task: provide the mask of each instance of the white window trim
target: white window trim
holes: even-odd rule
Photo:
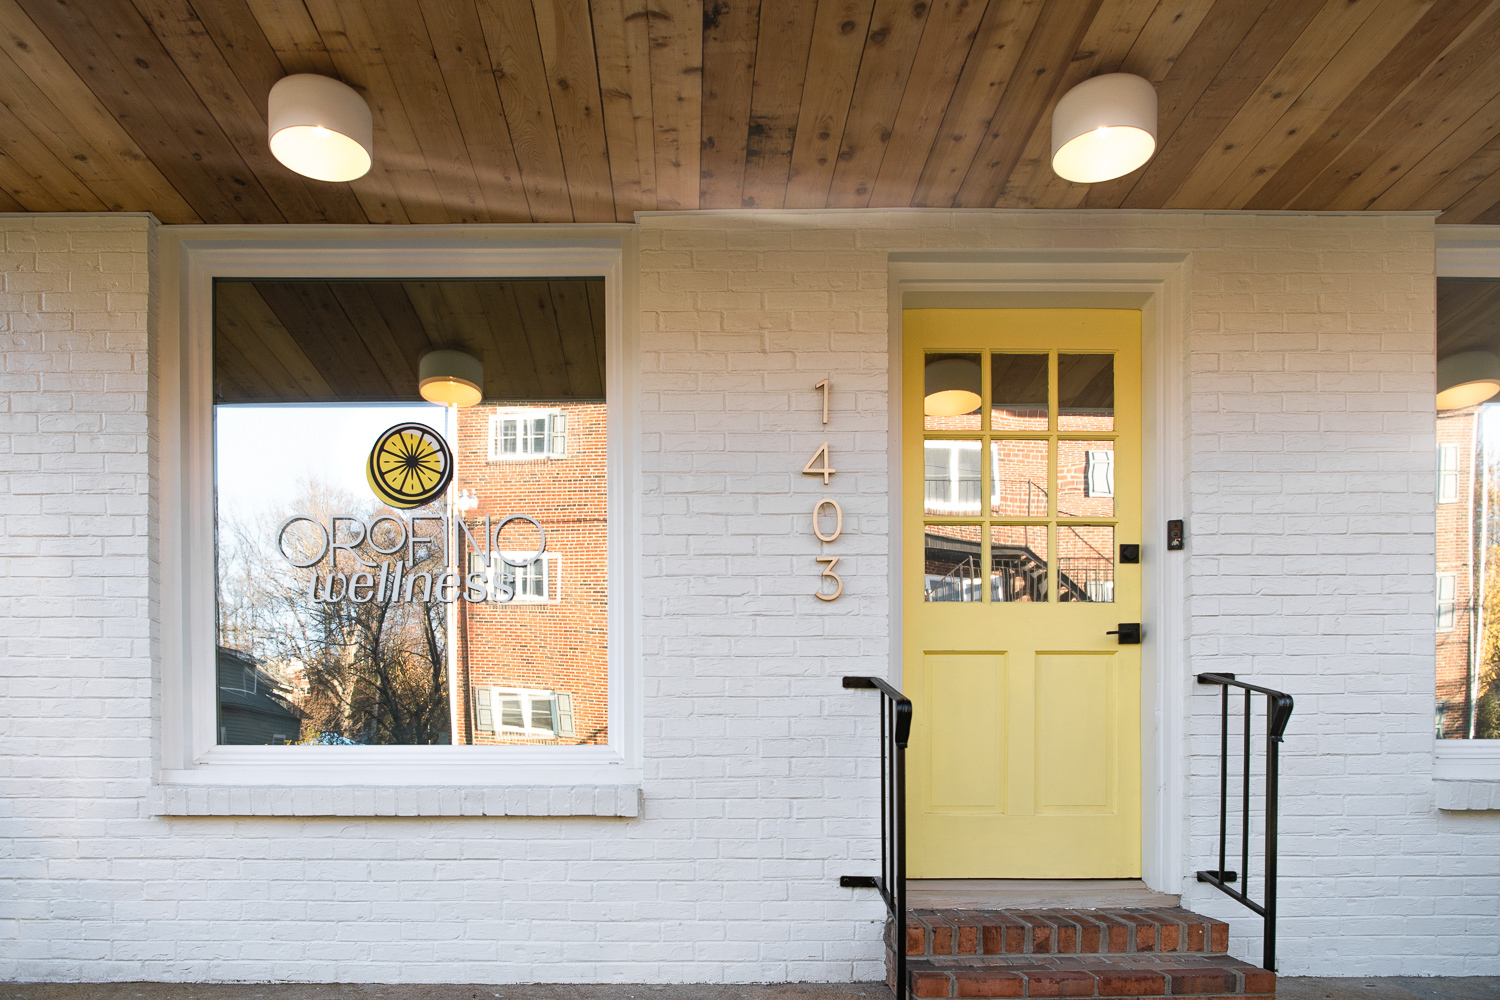
[[[156,772],[150,804],[158,815],[638,815],[642,764],[642,694],[639,599],[640,485],[634,226],[446,226],[442,227],[161,227],[156,244],[159,412],[161,677]],[[546,277],[602,275],[605,280],[608,420],[608,744],[597,746],[275,747],[221,746],[215,737],[215,649],[213,583],[211,332],[213,278]]]
[[[528,407],[524,408],[507,408],[499,410],[491,416],[488,431],[488,461],[493,462],[559,460],[567,458],[566,431],[558,432],[554,430],[556,421],[560,418],[566,423],[566,415],[560,408]],[[496,432],[497,426],[502,420],[529,420],[543,417],[547,418],[546,449],[541,453],[519,451],[513,454],[502,453],[498,447],[499,437]],[[563,451],[556,451],[555,445],[560,432],[564,440]]]
[[[1500,740],[1434,740],[1433,773],[1438,808],[1446,810],[1500,809]],[[1436,226],[1436,277],[1472,277],[1500,279],[1500,226]]]

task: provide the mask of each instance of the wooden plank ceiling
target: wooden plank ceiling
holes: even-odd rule
[[[629,221],[638,210],[924,206],[1365,210],[1442,209],[1444,223],[1500,222],[1500,0],[634,0],[0,0],[0,211],[149,210],[168,223],[403,223]],[[1065,90],[1090,76],[1120,69],[1150,78],[1160,93],[1160,151],[1146,169],[1090,187],[1062,182],[1048,168],[1050,111]],[[375,117],[375,169],[351,185],[307,181],[279,166],[266,150],[265,99],[276,79],[300,71],[336,76],[366,95]]]
[[[488,400],[602,400],[604,396],[604,304],[602,279],[385,281],[250,281],[221,279],[215,283],[214,385],[216,402],[306,402],[419,401],[418,368],[421,355],[435,348],[459,348],[481,359],[485,370],[484,396]]]

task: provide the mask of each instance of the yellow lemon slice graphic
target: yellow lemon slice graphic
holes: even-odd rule
[[[377,438],[367,461],[367,480],[377,499],[396,509],[411,509],[430,502],[440,496],[451,480],[453,467],[451,451],[441,435],[426,425],[406,422],[389,428]]]

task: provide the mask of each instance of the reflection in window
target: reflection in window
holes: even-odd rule
[[[997,602],[1044,602],[1048,600],[1047,568],[1048,554],[1046,525],[1005,525],[991,527],[991,600]]]
[[[928,602],[976,602],[982,600],[981,545],[981,528],[977,525],[930,525],[925,528],[924,549],[924,600]]]
[[[1048,517],[1048,442],[1044,440],[1005,440],[991,441],[991,515],[1006,517]]]
[[[1108,526],[1058,524],[1057,532],[1058,600],[1062,602],[1095,602],[1110,603],[1114,601],[1114,527]]]
[[[1500,433],[1500,404],[1489,403],[1437,412],[1436,556],[1435,597],[1437,737],[1449,739],[1500,739],[1500,652],[1493,623],[1500,622],[1500,514],[1500,456],[1493,445]],[[1440,281],[1440,330],[1442,322],[1442,286]]]
[[[1110,441],[1080,441],[1058,440],[1058,517],[1113,517],[1115,513],[1114,490],[1115,486],[1114,443]]]
[[[928,353],[925,360],[924,413],[924,429],[931,431],[954,430],[979,430],[982,398],[982,372],[979,353]]]
[[[991,356],[992,392],[991,428],[997,430],[1017,430],[1044,431],[1048,429],[1048,356],[1044,354],[1014,354],[996,353]]]
[[[603,280],[275,281],[220,279],[214,285],[214,405],[219,742],[233,744],[603,743],[608,741],[605,441]],[[435,344],[451,344],[485,360],[484,403],[451,410],[423,402],[416,389],[421,356]],[[413,507],[394,486],[381,493],[370,455],[379,440],[381,469],[398,470],[405,454],[423,470],[447,465],[451,482],[425,471],[390,472],[405,488],[416,482]],[[408,436],[393,429],[400,424],[420,425]]]
[[[978,440],[955,441],[924,441],[925,463],[925,509],[928,514],[978,514],[981,506],[980,486],[981,445]]]
[[[1058,354],[1058,431],[1114,431],[1114,413],[1115,397],[1113,356],[1106,354]]]

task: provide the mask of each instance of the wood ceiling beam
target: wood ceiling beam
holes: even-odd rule
[[[849,166],[850,181],[838,207],[911,206],[923,168],[929,159],[949,105],[975,45],[980,26],[991,5],[1006,2],[1001,0],[970,2],[966,0],[937,0],[928,14],[920,42],[888,137],[882,142],[876,175],[867,183],[863,180],[865,158],[857,152]]]
[[[951,207],[990,125],[995,121],[998,105],[1009,85],[1044,4],[1038,0],[990,0],[973,44],[944,113],[939,129],[908,202],[913,206]]]
[[[760,0],[710,0],[705,5],[703,47],[702,149],[701,160],[700,207],[707,209],[742,208],[747,143],[755,75],[756,39],[759,30]]]
[[[479,0],[476,4],[484,42],[497,85],[533,220],[551,222],[570,222],[578,218],[572,201],[547,83],[545,66],[531,4],[517,0]]]
[[[420,9],[447,94],[483,200],[487,222],[543,221],[552,209],[544,204],[539,215],[531,207],[487,48],[482,41],[482,28],[472,0],[421,0]]]
[[[877,0],[842,132],[823,201],[828,207],[860,207],[867,204],[890,140],[932,9],[929,0]]]
[[[762,0],[748,138],[742,204],[746,208],[783,208],[798,117],[797,110],[802,101],[816,9],[816,0]]]
[[[953,203],[963,207],[991,207],[998,201],[1029,140],[1041,123],[1043,112],[1059,93],[1064,76],[1099,9],[1102,0],[1084,0],[1071,4],[1047,4],[1027,42],[1022,58],[997,106],[993,119]]]
[[[820,0],[815,18],[805,83],[795,132],[784,204],[789,208],[816,208],[825,206],[857,78],[870,35],[874,0]]]
[[[181,71],[134,8],[126,4],[102,3],[84,7],[56,0],[18,0],[20,6],[88,85],[98,99],[205,222],[219,223],[287,221]]]
[[[1316,143],[1310,134],[1243,205],[1251,210],[1284,208],[1355,142],[1368,126],[1492,5],[1486,0],[1447,0],[1432,5],[1426,13],[1392,50],[1353,87],[1345,100],[1316,129]]]

